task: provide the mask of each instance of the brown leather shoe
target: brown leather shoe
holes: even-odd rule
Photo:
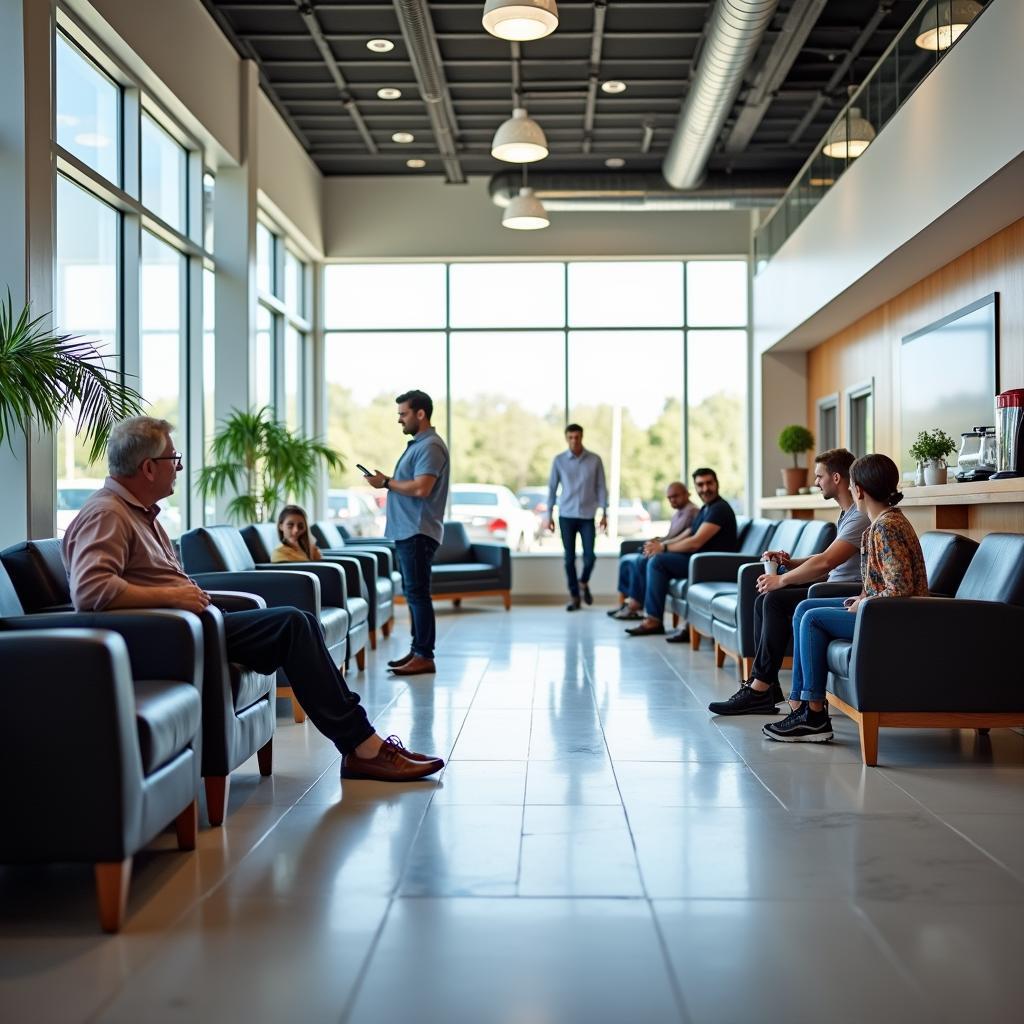
[[[427,755],[412,751],[405,747],[400,738],[395,735],[389,735],[384,742],[395,747],[407,758],[414,761],[426,763],[436,763],[438,768],[443,767],[444,763],[442,759],[432,755]]]
[[[341,764],[341,777],[351,779],[366,779],[380,781],[405,782],[421,779],[438,772],[444,765],[443,759],[437,758],[421,761],[410,758],[401,746],[385,741],[374,758],[360,758],[353,752],[344,755]]]
[[[434,660],[425,658],[418,655],[415,655],[402,665],[391,669],[392,673],[396,676],[409,676],[421,674],[432,674],[436,672],[436,668]]]
[[[387,664],[390,668],[394,668],[402,666],[408,662],[416,655],[410,650],[407,654],[397,659],[388,661]]]

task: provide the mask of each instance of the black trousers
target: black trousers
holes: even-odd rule
[[[269,675],[283,668],[296,697],[317,729],[334,742],[342,753],[348,753],[374,733],[358,695],[349,689],[343,676],[328,652],[319,622],[314,615],[292,607],[282,607],[228,613],[224,615],[228,659]]]
[[[752,672],[752,677],[766,683],[775,684],[779,683],[779,672],[792,638],[792,625],[793,615],[798,604],[808,596],[809,587],[794,586],[759,595],[754,600],[754,625],[755,651]]]

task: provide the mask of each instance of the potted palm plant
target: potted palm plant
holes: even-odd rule
[[[778,447],[782,452],[793,456],[793,466],[782,469],[784,484],[787,494],[794,495],[807,485],[807,468],[799,467],[797,462],[798,454],[814,449],[814,437],[810,430],[800,425],[789,425],[782,430],[778,439]]]
[[[104,358],[93,343],[74,335],[58,333],[45,325],[46,315],[32,319],[28,303],[16,312],[9,290],[6,299],[0,303],[0,445],[6,440],[13,451],[13,437],[18,432],[28,435],[34,426],[41,431],[56,431],[65,419],[74,414],[77,432],[89,446],[89,459],[94,462],[103,456],[111,430],[118,421],[143,412],[142,396],[127,384],[123,373],[106,365]]]
[[[198,487],[204,497],[221,497],[230,492],[235,495],[225,509],[230,520],[240,523],[266,522],[272,519],[277,509],[290,495],[299,496],[311,490],[315,484],[321,464],[339,472],[345,469],[343,458],[326,444],[291,432],[286,425],[275,419],[272,408],[265,407],[256,411],[233,410],[220,426],[211,445],[212,464],[203,468],[198,477]]]
[[[924,481],[926,485],[938,485],[947,483],[947,458],[958,449],[952,437],[942,430],[937,428],[931,431],[921,431],[909,450],[909,455],[924,467]]]

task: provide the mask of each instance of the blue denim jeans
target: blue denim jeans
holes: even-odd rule
[[[569,593],[574,597],[578,597],[580,593],[579,584],[589,582],[596,560],[595,549],[596,526],[593,518],[585,518],[560,516],[559,521],[560,533],[563,545],[565,570]],[[578,534],[581,539],[583,555],[582,573],[577,578],[576,565],[576,538]]]
[[[646,577],[645,611],[647,615],[660,621],[663,617],[669,584],[672,579],[686,579],[688,575],[688,566],[691,553],[677,553],[665,552],[654,555],[647,560]]]
[[[644,602],[646,575],[646,557],[637,552],[628,554],[620,557],[618,579],[618,591],[626,597],[634,600],[642,606]]]
[[[794,639],[792,685],[789,700],[810,701],[821,701],[825,699],[827,676],[827,650],[832,639],[853,639],[857,615],[846,610],[843,598],[804,599],[797,605],[793,618],[793,633]]]
[[[421,657],[433,659],[436,636],[436,624],[431,595],[431,567],[439,543],[423,534],[417,534],[410,538],[396,541],[396,550],[405,598],[410,611],[412,634],[411,651]]]

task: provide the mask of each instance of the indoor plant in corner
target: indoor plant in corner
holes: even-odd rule
[[[340,455],[327,445],[291,432],[285,424],[275,420],[272,408],[265,407],[256,411],[233,410],[220,426],[211,445],[211,464],[203,468],[198,479],[198,487],[204,497],[221,497],[230,492],[234,494],[226,509],[229,519],[239,523],[269,522],[289,496],[301,496],[312,490],[316,483],[321,463],[333,470],[344,471],[344,463]]]
[[[46,315],[32,319],[28,303],[16,313],[9,290],[5,301],[0,302],[0,443],[6,440],[13,451],[13,435],[19,431],[28,436],[33,426],[42,431],[56,432],[64,420],[74,413],[76,417],[75,431],[90,445],[89,458],[93,462],[103,457],[111,430],[118,421],[142,412],[143,399],[126,381],[123,373],[106,365],[103,357],[93,343],[73,335],[59,334],[44,325]]]
[[[926,485],[938,485],[947,483],[947,458],[958,449],[952,437],[937,427],[931,431],[921,431],[909,450],[910,456],[924,467],[924,480]]]
[[[797,458],[801,453],[812,450],[814,446],[814,436],[808,429],[800,425],[791,425],[784,428],[779,435],[778,446],[782,452],[793,456],[793,466],[782,469],[783,480],[787,494],[794,495],[807,485],[807,469],[798,466]]]

